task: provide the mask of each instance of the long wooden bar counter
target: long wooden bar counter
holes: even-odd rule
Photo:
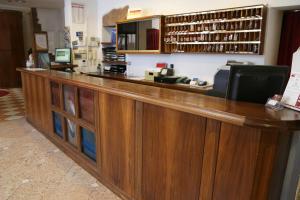
[[[27,120],[68,155],[123,199],[150,200],[200,200],[220,199],[224,200],[243,199],[279,199],[288,155],[291,135],[294,130],[300,130],[300,113],[285,109],[277,112],[267,109],[262,105],[233,101],[187,92],[132,83],[53,71],[42,71],[36,72],[20,69],[22,76],[22,81],[25,99],[26,113]],[[74,124],[76,134],[74,138],[70,135],[70,124]],[[92,138],[94,142],[94,151],[88,148],[93,145]],[[74,107],[69,106],[69,102],[74,102]]]

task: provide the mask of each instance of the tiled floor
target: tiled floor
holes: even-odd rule
[[[71,200],[88,200],[92,199],[103,200],[115,200],[120,199],[63,153],[54,145],[30,125],[23,118],[18,120],[4,121],[0,122],[0,200]]]
[[[24,102],[23,94],[21,89],[19,88],[15,88],[13,89],[9,89],[9,94],[0,98],[0,122],[2,121],[6,121],[18,119],[23,118],[25,113]]]

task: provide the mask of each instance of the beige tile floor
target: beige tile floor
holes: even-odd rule
[[[43,199],[48,200],[90,200],[94,199],[101,200],[115,200],[120,199],[63,153],[54,145],[30,125],[24,119],[0,122],[0,200],[38,200]]]
[[[0,122],[3,121],[7,121],[12,120],[19,119],[23,118],[25,114],[25,110],[23,93],[21,88],[10,88],[12,89],[8,89],[9,93],[8,95],[0,97]]]

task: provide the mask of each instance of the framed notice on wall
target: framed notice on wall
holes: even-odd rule
[[[35,47],[35,51],[48,51],[48,37],[47,32],[41,32],[37,33],[34,33],[34,39]]]
[[[85,24],[85,9],[84,5],[76,3],[72,3],[72,22],[75,24]]]

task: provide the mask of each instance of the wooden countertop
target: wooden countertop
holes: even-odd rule
[[[271,128],[277,128],[295,130],[300,130],[300,113],[289,109],[284,109],[280,111],[274,111],[264,107],[264,105],[242,102],[233,101],[215,97],[205,96],[205,95],[165,88],[114,80],[111,79],[99,78],[78,74],[62,72],[52,70],[38,71],[29,71],[23,68],[19,68],[18,71],[34,74],[52,79],[53,80],[59,80],[69,84],[74,84],[101,91],[134,99],[139,101],[173,109],[193,114],[226,122],[237,125]]]
[[[82,73],[87,75],[96,77],[105,78],[123,81],[134,83],[142,84],[147,85],[160,87],[165,88],[174,89],[178,90],[191,92],[196,93],[204,93],[212,89],[212,86],[201,87],[197,86],[192,86],[188,84],[174,84],[158,83],[156,82],[143,79],[138,78],[140,77],[128,76],[124,74],[110,73],[109,71],[108,73],[104,72],[91,72],[87,73]]]

